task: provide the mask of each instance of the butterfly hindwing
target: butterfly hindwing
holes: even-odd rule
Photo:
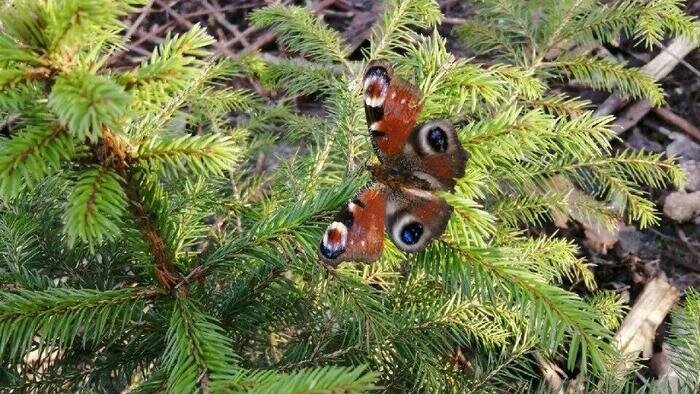
[[[462,146],[454,127],[448,122],[444,120],[431,120],[414,127],[408,142],[410,148],[404,149],[404,153],[407,157],[406,161],[412,163],[411,170],[413,176],[427,181],[431,190],[450,190],[455,186],[456,180],[464,176],[467,161],[469,156]]]
[[[404,147],[408,141],[419,115],[421,107],[420,99],[421,95],[417,88],[393,74],[391,67],[387,63],[380,61],[373,61],[366,68],[363,83],[363,93],[367,123],[372,138],[372,142],[380,161],[395,158],[402,153]]]
[[[398,191],[393,191],[387,202],[386,219],[387,233],[394,244],[403,251],[413,253],[423,250],[429,242],[443,234],[446,228],[453,209],[444,199],[424,190],[403,188]]]
[[[343,207],[326,230],[319,246],[319,258],[328,264],[334,266],[344,261],[356,261],[371,262],[376,260],[380,257],[383,247],[384,222],[386,215],[386,206],[388,190],[385,186],[378,184],[373,184],[360,192]]]

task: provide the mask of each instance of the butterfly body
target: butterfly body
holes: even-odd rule
[[[418,124],[421,107],[421,95],[416,87],[393,75],[393,71],[386,62],[370,62],[366,69],[363,82],[365,112],[373,146],[380,163],[369,168],[375,182],[362,189],[337,215],[324,234],[319,247],[319,258],[330,265],[336,265],[343,261],[357,261],[370,262],[379,259],[383,246],[383,236],[385,229],[393,243],[404,252],[417,252],[425,248],[430,241],[440,236],[445,230],[453,209],[443,198],[433,195],[433,191],[453,189],[456,183],[464,174],[468,154],[463,148],[452,125],[444,120],[431,120]]]

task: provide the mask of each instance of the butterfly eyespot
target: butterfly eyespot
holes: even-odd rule
[[[334,220],[328,227],[319,246],[319,253],[328,260],[333,260],[337,258],[345,252],[348,235],[348,228],[342,223]]]
[[[455,148],[452,144],[456,143],[453,128],[446,120],[431,120],[419,126],[413,131],[412,142],[415,152],[422,156],[428,156],[438,154],[443,154]]]
[[[345,249],[344,248],[338,249],[332,249],[321,243],[319,249],[320,253],[326,258],[331,260],[335,259],[344,253]]]
[[[442,153],[447,151],[448,147],[448,137],[446,132],[440,127],[437,126],[432,128],[428,131],[427,140],[431,148],[437,153]]]
[[[413,245],[417,243],[420,239],[423,233],[423,227],[421,223],[416,222],[412,222],[402,228],[400,236],[402,241],[407,245]]]

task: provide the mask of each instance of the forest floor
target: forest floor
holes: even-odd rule
[[[535,231],[557,231],[580,245],[582,254],[593,264],[598,284],[602,288],[615,290],[627,296],[631,304],[653,277],[664,276],[682,293],[688,286],[700,289],[700,150],[700,56],[700,50],[695,49],[682,59],[669,75],[660,80],[667,96],[666,106],[637,114],[635,103],[629,103],[613,113],[619,116],[636,115],[616,144],[619,149],[630,148],[677,155],[686,171],[689,181],[685,191],[667,190],[648,190],[660,210],[664,209],[660,225],[641,230],[632,226],[624,226],[618,234],[590,234],[580,224],[568,222],[567,228],[532,229]],[[294,56],[277,44],[274,36],[249,25],[247,15],[253,10],[272,2],[268,0],[153,0],[141,13],[130,16],[128,34],[130,41],[127,50],[113,57],[110,62],[117,67],[138,64],[170,32],[185,32],[196,23],[203,24],[216,39],[215,50],[219,56],[232,56],[257,51],[276,57]],[[284,0],[283,3],[307,6],[327,23],[339,31],[352,48],[351,60],[361,60],[361,49],[367,46],[371,28],[383,6],[384,1],[364,0]],[[479,54],[467,53],[453,34],[454,28],[473,11],[467,1],[440,0],[445,17],[439,30],[448,40],[448,47],[456,55],[482,60]],[[650,51],[622,38],[618,43],[599,49],[621,61],[640,67],[646,64],[664,49],[660,47]],[[552,87],[590,100],[596,105],[605,101],[609,93],[586,90],[573,84]],[[301,96],[296,102],[300,110],[318,113],[323,111],[319,103]],[[687,6],[688,13],[700,16],[700,0],[690,1]],[[251,81],[246,81],[260,93],[269,97],[269,93]]]

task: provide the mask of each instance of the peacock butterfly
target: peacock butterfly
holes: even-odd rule
[[[369,167],[375,182],[365,187],[341,209],[323,235],[318,251],[320,259],[330,265],[335,266],[344,261],[372,262],[380,257],[383,247],[383,235],[385,227],[392,242],[400,249],[406,252],[417,252],[425,249],[429,242],[444,233],[453,209],[443,198],[434,195],[431,191],[452,190],[457,180],[464,175],[468,154],[463,148],[452,125],[444,120],[430,120],[417,125],[421,107],[421,94],[417,88],[394,74],[392,68],[384,61],[373,61],[366,67],[363,82],[363,93],[366,118],[374,150],[378,157],[380,164]]]

